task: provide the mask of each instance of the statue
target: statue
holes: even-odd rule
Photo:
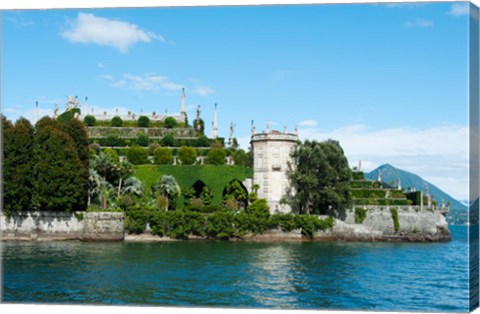
[[[59,111],[58,106],[58,104],[55,103],[54,110],[54,117],[56,118],[58,115],[58,109]]]
[[[200,120],[200,116],[201,112],[200,109],[200,105],[197,106],[196,115],[196,120]]]
[[[254,120],[251,120],[251,131],[252,135],[255,134],[256,130],[254,123]]]
[[[230,138],[233,139],[234,137],[234,132],[235,124],[231,123],[230,128]]]
[[[377,173],[377,181],[380,182],[382,181],[382,173],[380,169],[379,169]]]
[[[67,100],[66,104],[67,110],[73,109],[74,108],[78,108],[79,103],[77,99],[72,96],[67,96]]]

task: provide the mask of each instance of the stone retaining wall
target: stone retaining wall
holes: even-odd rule
[[[90,241],[97,240],[120,241],[124,239],[124,214],[117,212],[79,212],[75,213],[51,212],[21,212],[8,217],[0,212],[0,240],[75,240]]]

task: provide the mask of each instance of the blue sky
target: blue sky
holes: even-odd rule
[[[361,159],[365,170],[371,170],[383,163],[390,163],[400,168],[417,173],[459,199],[468,199],[468,10],[464,3],[437,3],[407,4],[345,4],[286,6],[54,10],[30,10],[4,11],[2,18],[2,112],[12,121],[23,115],[33,120],[35,101],[39,101],[42,114],[51,114],[56,102],[63,110],[67,95],[77,95],[81,101],[87,96],[95,112],[134,111],[175,113],[180,110],[181,88],[186,87],[186,103],[190,121],[194,119],[196,105],[200,106],[210,136],[214,104],[218,103],[219,134],[228,137],[230,123],[236,123],[235,134],[244,148],[248,145],[251,119],[261,131],[268,121],[272,129],[298,128],[300,137],[321,140],[334,138],[340,141],[352,166]]]

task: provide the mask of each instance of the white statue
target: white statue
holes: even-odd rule
[[[79,104],[78,100],[74,97],[72,96],[67,96],[67,101],[66,106],[68,111],[69,110],[73,108],[78,108]]]

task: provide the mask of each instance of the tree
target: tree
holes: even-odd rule
[[[123,180],[128,179],[130,176],[134,171],[133,166],[130,162],[123,160],[118,163],[114,165],[114,170],[117,175],[118,175],[119,179],[118,181],[119,181],[117,189],[117,196],[121,196],[120,195],[122,188],[122,184]]]
[[[83,187],[82,191],[83,195],[83,202],[79,204],[76,210],[85,210],[87,206],[88,196],[88,185],[89,187],[88,179],[89,175],[88,171],[90,162],[88,146],[88,136],[83,123],[76,119],[72,119],[63,124],[63,128],[73,141],[77,154],[83,166],[77,170],[78,176],[83,182]]]
[[[161,139],[160,143],[162,146],[171,147],[175,146],[175,139],[173,135],[169,133],[168,133]]]
[[[165,210],[168,210],[169,204],[169,203],[173,203],[172,200],[181,193],[180,187],[174,177],[169,175],[163,175],[159,181],[156,186],[156,190],[164,197],[165,197],[167,201],[166,203]]]
[[[121,192],[123,194],[132,194],[137,196],[140,197],[143,195],[144,191],[144,187],[142,181],[135,177],[128,177],[124,182]]]
[[[142,147],[138,146],[134,146],[127,150],[127,158],[133,165],[145,164],[149,163],[148,157],[148,153],[146,149]]]
[[[123,121],[120,116],[116,116],[112,118],[111,122],[111,126],[114,127],[121,127],[123,125]]]
[[[201,135],[196,141],[196,146],[199,147],[209,147],[211,144],[211,140],[207,137],[205,135]]]
[[[95,126],[96,122],[96,118],[92,115],[88,115],[86,116],[85,116],[84,120],[84,124],[87,126]]]
[[[312,213],[319,214],[326,214],[340,218],[345,218],[345,211],[351,204],[351,200],[349,188],[351,177],[351,171],[349,167],[348,162],[340,145],[337,141],[329,140],[324,142],[310,141],[306,140],[303,144],[299,142],[295,147],[291,155],[293,159],[293,164],[289,162],[289,168],[288,175],[290,182],[290,187],[285,200],[295,209],[301,213],[308,214]]]
[[[179,149],[177,154],[183,166],[184,165],[191,165],[196,162],[197,155],[195,148],[184,146]]]
[[[150,125],[150,119],[146,116],[140,116],[138,120],[138,126],[141,127],[149,127]]]
[[[143,133],[139,133],[136,140],[136,144],[141,146],[146,147],[149,145],[149,138],[146,134],[142,132]]]
[[[83,165],[77,153],[74,142],[68,134],[60,127],[54,127],[58,124],[53,121],[48,121],[50,118],[43,118],[37,124],[37,128],[34,139],[34,156],[35,164],[33,173],[35,178],[32,199],[33,204],[38,210],[61,211],[65,211],[70,212],[78,209],[83,206],[86,186],[85,188],[83,177]]]
[[[177,122],[175,118],[171,117],[167,117],[164,122],[166,128],[173,128],[177,126]]]
[[[232,155],[233,155],[233,158],[235,165],[246,166],[246,165],[248,161],[248,156],[246,152],[242,149],[237,149],[239,150],[234,151]]]
[[[34,164],[32,159],[34,143],[34,128],[26,118],[21,118],[16,121],[14,126],[4,118],[3,123],[3,150],[4,154],[3,165],[3,176],[4,188],[3,192],[4,210],[8,213],[16,211],[27,210],[32,209],[32,203],[33,183],[32,176]]]
[[[153,154],[155,164],[172,164],[173,162],[173,158],[171,149],[163,147],[158,147],[160,148],[155,149]]]
[[[217,165],[223,165],[225,164],[226,152],[223,148],[214,148],[210,150],[207,155],[207,162],[208,164]]]

